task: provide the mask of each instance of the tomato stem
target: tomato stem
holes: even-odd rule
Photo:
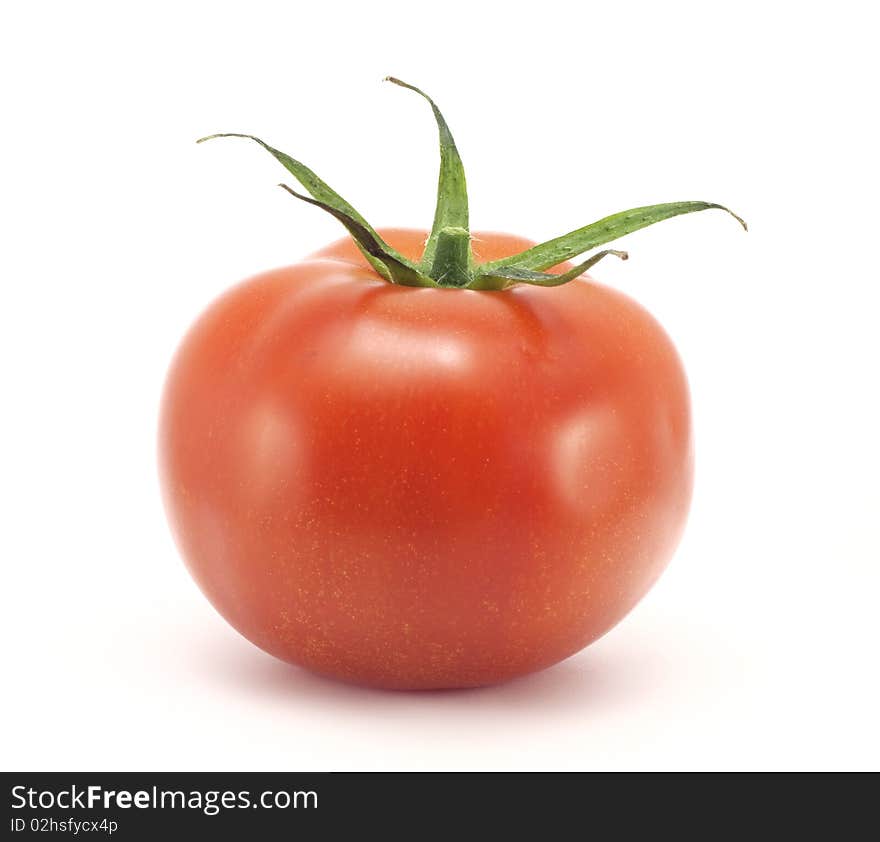
[[[429,274],[437,283],[443,286],[465,287],[473,280],[469,269],[470,247],[470,234],[466,229],[458,227],[445,227],[438,232],[435,255]]]

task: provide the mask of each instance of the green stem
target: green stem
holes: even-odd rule
[[[438,232],[434,257],[429,274],[437,283],[443,286],[463,287],[468,285],[472,279],[469,271],[470,249],[470,234],[466,229],[455,227],[445,227]]]

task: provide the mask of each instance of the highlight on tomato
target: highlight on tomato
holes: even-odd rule
[[[349,234],[297,264],[256,275],[222,294],[191,327],[173,359],[162,399],[159,440],[160,474],[166,510],[182,556],[195,580],[219,612],[245,637],[272,655],[326,676],[370,686],[404,689],[472,687],[502,682],[552,665],[585,647],[624,618],[666,567],[682,532],[691,498],[693,459],[688,387],[680,358],[662,327],[635,301],[589,278],[585,272],[608,255],[626,260],[626,252],[601,247],[624,235],[671,217],[723,206],[703,201],[674,202],[625,210],[541,244],[510,234],[471,231],[464,168],[449,128],[434,102],[418,89],[390,78],[427,99],[438,125],[441,157],[436,213],[430,230],[376,228],[304,164],[253,136],[237,135],[255,141],[279,161],[304,192],[282,184],[291,195],[336,217]]]

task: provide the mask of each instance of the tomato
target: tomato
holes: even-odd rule
[[[497,683],[550,665],[577,652],[615,625],[643,596],[665,567],[682,532],[692,488],[692,448],[688,389],[680,358],[658,322],[627,296],[582,277],[557,287],[521,285],[503,291],[400,286],[380,278],[349,239],[329,246],[299,264],[258,275],[222,295],[198,320],[175,355],[160,410],[160,463],[165,504],[179,547],[195,580],[219,612],[244,636],[272,655],[330,677],[373,686],[399,689],[470,687]],[[473,234],[475,257],[490,262],[529,248],[532,243],[509,234]],[[393,229],[378,234],[412,261],[420,255],[428,232]]]
[[[278,657],[334,678],[380,687],[406,689],[472,687],[500,682],[550,665],[582,649],[618,622],[643,596],[668,562],[684,526],[693,483],[688,389],[680,360],[662,328],[630,298],[589,280],[584,273],[607,255],[627,259],[626,251],[597,248],[636,230],[681,215],[718,208],[745,222],[722,205],[703,201],[672,202],[624,210],[538,245],[507,234],[471,234],[465,170],[449,126],[433,99],[407,82],[388,79],[427,100],[437,125],[441,156],[432,231],[374,229],[358,211],[303,163],[252,135],[216,134],[251,140],[273,156],[306,192],[281,184],[289,194],[332,215],[351,235],[294,266],[261,274],[223,295],[194,325],[173,361],[164,394],[160,435],[161,474],[167,511],[181,550],[196,581],[224,617],[248,639]]]

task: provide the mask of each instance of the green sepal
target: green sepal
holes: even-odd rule
[[[387,280],[396,284],[421,287],[438,285],[433,280],[422,275],[408,262],[399,260],[387,251],[379,237],[369,227],[348,214],[329,204],[299,193],[284,183],[278,185],[298,199],[318,207],[330,214],[342,223],[372,266]]]
[[[578,255],[630,233],[676,216],[709,209],[721,209],[730,214],[747,230],[747,225],[741,218],[722,205],[697,201],[660,204],[632,209],[609,216],[589,225],[531,248],[513,256],[484,264],[479,267],[479,274],[491,275],[501,269],[513,268],[540,271],[570,260]]]
[[[521,283],[544,287],[557,286],[570,282],[584,273],[606,256],[613,255],[622,260],[628,260],[628,253],[623,251],[608,249],[599,252],[580,264],[568,271],[560,274],[544,273],[516,267],[500,267],[490,271],[482,271],[482,266],[468,287],[472,289],[499,290],[506,289]]]
[[[236,137],[252,140],[261,146],[276,158],[297,180],[317,202],[322,203],[325,208],[333,208],[358,223],[366,230],[389,258],[416,271],[415,265],[384,241],[360,213],[349,203],[331,188],[308,167],[285,153],[271,146],[256,136],[238,133],[219,133],[200,138],[197,143],[221,137]],[[372,265],[371,255],[364,251],[360,243],[356,240],[358,246]]]
[[[469,215],[466,179],[463,164],[452,134],[442,114],[432,99],[420,89],[389,75],[384,80],[415,92],[425,99],[431,107],[438,127],[441,158],[435,212],[431,232],[424,249],[420,267],[422,271],[437,279],[439,272],[448,271],[446,266],[434,268],[434,261],[440,234],[443,229],[460,229],[469,230]],[[470,247],[468,243],[467,262],[457,270],[457,274],[463,274],[472,261]]]

